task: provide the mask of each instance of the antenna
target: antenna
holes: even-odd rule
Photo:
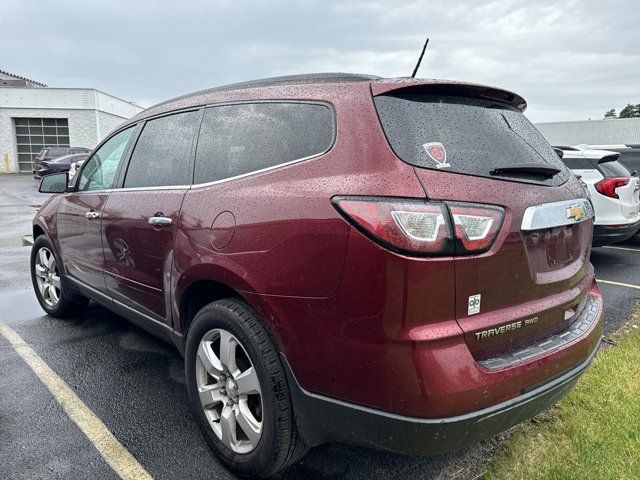
[[[427,38],[425,42],[418,60],[416,65],[411,76],[412,78],[416,78],[415,77],[419,68],[426,49],[429,42],[429,38]]]

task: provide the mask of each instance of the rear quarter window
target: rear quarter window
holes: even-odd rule
[[[263,102],[216,106],[206,109],[200,131],[197,149],[194,182],[198,184],[216,181],[262,170],[324,153],[331,148],[335,134],[333,109],[326,104],[318,103],[288,102]]]
[[[68,154],[68,149],[66,148],[50,148],[45,150],[47,150],[46,156],[47,155],[50,157],[59,157]]]
[[[607,162],[603,162],[598,165],[602,173],[606,178],[617,177],[631,177],[631,171],[618,161],[609,161]]]
[[[398,157],[407,163],[422,168],[437,169],[439,164],[427,153],[425,145],[431,143],[442,144],[446,152],[446,166],[441,170],[458,173],[489,177],[494,176],[490,172],[496,168],[527,164],[547,165],[560,169],[560,173],[550,178],[523,172],[495,177],[500,179],[552,185],[562,184],[569,178],[569,174],[558,156],[534,126],[517,109],[492,100],[459,96],[435,95],[412,90],[408,92],[402,91],[375,97],[374,101],[384,130],[390,144]]]

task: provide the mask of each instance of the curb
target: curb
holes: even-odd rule
[[[28,246],[32,246],[34,243],[33,236],[31,235],[28,235],[21,237],[23,245]]]

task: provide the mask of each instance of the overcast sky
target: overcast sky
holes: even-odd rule
[[[57,87],[91,87],[145,106],[182,94],[231,82],[278,75],[324,71],[340,71],[392,76],[410,76],[425,37],[432,39],[418,76],[462,80],[497,85],[520,93],[529,103],[527,114],[535,122],[602,118],[604,111],[640,101],[640,0],[579,1],[507,0],[489,2],[473,1],[417,1],[413,2],[353,1],[178,1],[114,0],[90,2],[77,0],[39,1],[2,0],[0,11],[0,68]]]

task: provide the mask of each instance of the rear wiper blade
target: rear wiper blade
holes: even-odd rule
[[[488,172],[493,175],[499,175],[503,173],[529,173],[548,177],[552,177],[561,172],[561,169],[545,164],[514,164],[498,167]]]

